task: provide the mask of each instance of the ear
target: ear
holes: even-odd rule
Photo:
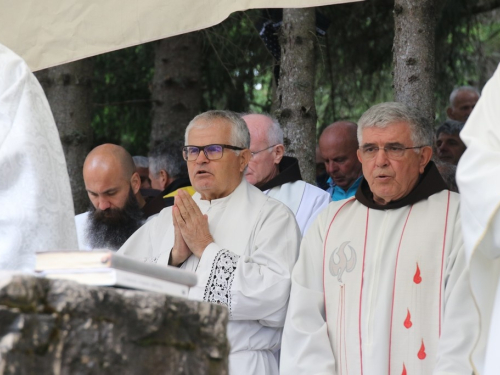
[[[449,106],[446,110],[447,117],[450,119],[452,119],[453,111],[454,110],[450,107]]]
[[[279,164],[281,161],[284,155],[284,146],[283,144],[279,144],[274,147],[274,164]]]
[[[361,152],[358,148],[357,150],[357,157],[359,162],[362,163]]]
[[[432,147],[430,146],[426,146],[422,148],[419,157],[420,155],[419,166],[419,173],[421,174],[423,173],[426,166],[428,164],[432,157]]]
[[[168,186],[169,176],[167,172],[165,170],[161,169],[159,172],[159,179],[163,190]]]
[[[241,150],[239,155],[240,167],[240,172],[243,172],[247,166],[251,158],[251,153],[249,149],[243,149],[245,150]]]
[[[134,195],[138,193],[139,189],[140,189],[141,183],[140,175],[136,172],[132,175],[130,182],[131,180],[131,185]]]

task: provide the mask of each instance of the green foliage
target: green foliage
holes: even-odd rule
[[[271,82],[272,71],[274,62],[272,57],[265,47],[259,36],[258,31],[254,25],[261,17],[261,11],[257,10],[235,13],[222,23],[204,31],[205,36],[202,63],[203,91],[204,91],[202,109],[229,109],[239,112],[252,110],[269,112],[271,107],[271,99],[272,95]]]
[[[151,104],[149,86],[154,70],[154,49],[152,43],[141,45],[101,55],[95,57],[94,68],[93,116],[92,125],[94,132],[94,146],[108,142],[122,145],[133,155],[147,155],[151,124]]]
[[[393,0],[373,0],[318,8],[331,22],[326,37],[318,37],[316,92],[315,96],[318,115],[318,133],[324,126],[341,119],[356,121],[365,110],[376,103],[393,100],[392,75],[392,46],[394,37]],[[272,112],[274,60],[259,36],[256,24],[267,16],[263,10],[251,10],[233,14],[222,23],[204,31],[201,65],[202,71],[202,110],[215,109],[230,109],[236,111]],[[153,76],[154,64],[154,47],[151,43],[95,57],[95,67],[93,127],[95,132],[95,143],[112,142],[124,145],[133,154],[147,154],[151,117],[150,93],[148,87]],[[479,0],[447,0],[438,23],[436,50],[437,85],[436,94],[437,121],[443,120],[449,94],[454,87],[467,84],[481,88],[494,66],[500,59],[500,24],[497,17],[469,15],[469,9]]]

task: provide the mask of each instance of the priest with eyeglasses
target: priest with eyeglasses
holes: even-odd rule
[[[229,365],[229,375],[278,375],[278,364],[274,353],[279,350],[290,290],[291,272],[298,256],[300,232],[292,212],[283,204],[267,196],[246,181],[244,173],[251,156],[249,131],[243,119],[237,114],[227,111],[208,111],[195,117],[186,128],[185,137],[186,146],[182,150],[192,185],[197,192],[192,196],[180,190],[173,206],[164,209],[129,238],[118,252],[143,261],[175,266],[195,272],[198,277],[198,284],[190,289],[189,298],[225,305],[229,311],[227,333],[230,346]]]
[[[292,274],[292,289],[283,337],[280,371],[282,375],[383,374],[409,375],[414,374],[457,374],[470,375],[473,371],[468,357],[479,333],[478,317],[470,291],[461,230],[458,194],[449,191],[432,160],[433,126],[415,110],[400,103],[383,103],[373,106],[358,121],[359,158],[364,177],[354,197],[331,203],[310,227],[301,244],[299,259]]]

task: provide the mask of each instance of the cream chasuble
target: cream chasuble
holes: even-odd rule
[[[457,167],[457,181],[461,194],[462,217],[465,249],[470,260],[470,281],[475,300],[481,316],[481,337],[474,349],[472,357],[475,373],[482,375],[500,374],[500,213],[500,193],[499,189],[500,177],[500,108],[499,104],[500,92],[500,67],[483,89],[482,95],[473,111],[460,135],[467,147]]]
[[[278,375],[277,363],[272,351],[279,349],[290,289],[291,271],[297,258],[300,235],[293,213],[283,204],[267,196],[243,180],[233,193],[227,197],[210,201],[201,200],[197,192],[193,197],[203,214],[208,214],[209,228],[214,240],[205,250],[200,260],[194,254],[181,266],[198,274],[198,285],[190,289],[189,298],[221,304],[229,307],[230,317],[227,333],[231,347],[230,360],[230,374]],[[118,252],[149,262],[167,264],[174,240],[174,232],[171,207],[167,207],[132,235]]]
[[[471,368],[466,357],[475,338],[474,325],[477,321],[467,283],[461,233],[457,194],[442,191],[412,205],[386,210],[369,209],[354,198],[331,203],[312,226],[302,242],[299,260],[293,272],[291,297],[283,339],[281,363],[281,373],[286,375],[351,374],[470,374]]]

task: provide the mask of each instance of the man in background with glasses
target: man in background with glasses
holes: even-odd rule
[[[251,139],[250,144],[251,158],[245,176],[248,182],[257,187],[266,194],[282,202],[290,208],[295,215],[302,234],[304,233],[316,217],[330,202],[330,197],[328,193],[317,187],[302,181],[298,160],[292,157],[284,156],[283,132],[277,120],[262,114],[248,114],[243,116],[249,130]]]
[[[448,190],[432,160],[433,126],[415,110],[399,103],[382,103],[371,108],[363,114],[358,123],[359,156],[364,176],[354,198],[331,203],[310,227],[302,242],[299,259],[293,271],[291,296],[284,331],[281,358],[282,374],[378,374],[472,374],[472,369],[468,358],[477,337],[478,318],[470,292],[464,255],[459,210],[459,195]]]
[[[178,192],[173,206],[163,209],[160,214],[149,221],[124,244],[120,252],[143,261],[179,267],[197,273],[198,285],[190,289],[188,298],[226,305],[230,315],[227,331],[230,346],[229,373],[233,375],[278,375],[278,365],[273,353],[280,348],[281,336],[289,296],[291,272],[297,258],[300,235],[293,213],[283,204],[265,195],[244,179],[244,173],[250,159],[250,137],[246,124],[240,116],[228,111],[209,111],[195,117],[186,128],[185,145],[182,150],[192,185],[197,192],[192,197],[183,190]]]

